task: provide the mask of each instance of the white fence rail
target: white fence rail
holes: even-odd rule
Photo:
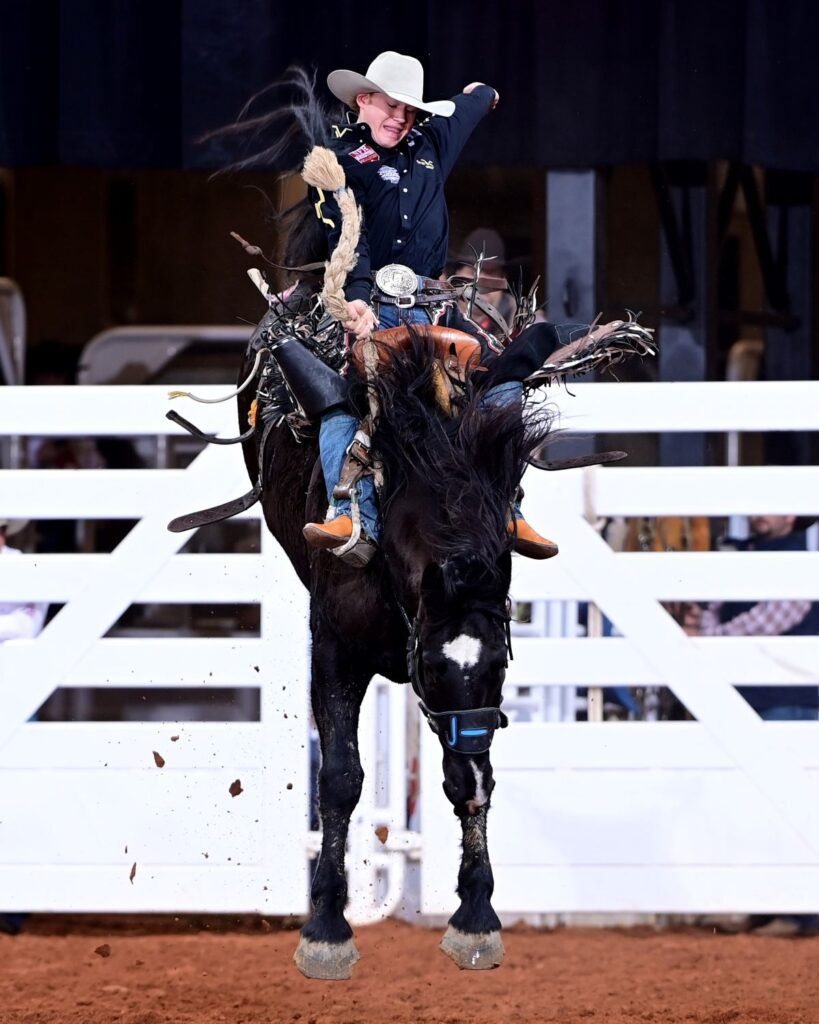
[[[113,553],[104,555],[36,555],[2,561],[0,600],[43,600],[66,603],[37,641],[12,641],[0,647],[0,772],[2,779],[0,902],[13,910],[253,910],[285,914],[306,908],[307,865],[304,853],[308,806],[301,796],[308,787],[306,598],[287,561],[269,537],[264,537],[259,555],[177,556],[188,536],[169,534],[165,523],[176,514],[235,496],[248,488],[246,475],[237,451],[206,447],[185,470],[84,471],[17,470],[0,473],[0,502],[4,515],[35,518],[140,519]],[[198,688],[217,686],[260,687],[261,721],[252,723],[172,722],[26,722],[57,686]],[[163,417],[166,401],[155,388],[146,407],[140,389],[6,389],[1,414],[3,433],[44,436],[145,435],[176,432]],[[101,639],[131,604],[143,601],[213,603],[240,600],[261,604],[261,636],[247,639]],[[233,430],[226,408],[220,411],[224,429]],[[242,792],[230,795],[237,780]]]
[[[818,724],[762,722],[734,690],[734,684],[807,685],[819,683],[819,640],[811,637],[688,638],[659,604],[660,600],[819,598],[819,556],[815,553],[614,553],[587,521],[598,516],[664,515],[813,514],[819,500],[819,467],[637,469],[618,468],[527,477],[527,510],[561,542],[561,557],[545,567],[519,560],[512,593],[520,599],[593,601],[624,635],[620,638],[519,640],[507,683],[534,686],[667,685],[695,716],[696,722],[561,723],[523,722],[498,737],[492,752],[497,783],[489,838],[497,880],[494,904],[499,911],[605,912],[814,911],[819,905]],[[576,400],[561,399],[562,426],[587,432],[819,430],[819,384],[595,385],[577,388]],[[425,735],[422,786],[425,859],[454,871],[453,836],[435,780],[438,753]],[[422,874],[422,911],[437,913],[452,905],[442,870]]]
[[[233,497],[248,487],[238,451],[209,447],[185,470],[0,471],[0,514],[10,517],[140,519],[111,555],[34,555],[2,562],[0,600],[40,600],[66,604],[38,640],[0,646],[0,901],[5,909],[300,911],[306,908],[308,755],[305,596],[282,554],[265,534],[260,554],[177,554],[187,538],[166,533],[165,522],[177,514]],[[624,635],[606,639],[546,638],[520,628],[507,687],[670,686],[698,721],[672,723],[518,723],[497,738],[492,754],[498,780],[490,826],[498,910],[513,912],[581,911],[814,910],[819,907],[818,726],[813,723],[762,723],[734,691],[734,684],[819,684],[819,640],[812,637],[689,640],[662,609],[659,600],[819,598],[818,554],[615,554],[587,522],[598,515],[816,513],[819,500],[819,468],[642,469],[625,467],[527,476],[527,512],[561,542],[561,557],[544,565],[517,559],[513,593],[517,600],[594,602]],[[426,913],[452,910],[458,827],[440,791],[440,752],[432,736],[422,733],[421,838],[405,830],[405,690],[374,686],[362,719],[369,782],[351,834],[352,917],[364,921],[401,901],[405,850],[421,847],[421,905]],[[595,432],[819,430],[819,384],[585,384],[557,396],[567,430]],[[257,723],[42,723],[26,721],[56,687],[259,687],[262,719]],[[0,432],[14,436],[142,436],[181,432],[165,420],[165,388],[4,388]],[[131,603],[260,603],[263,627],[259,638],[104,638]],[[233,408],[197,406],[197,420],[207,429],[235,433]],[[391,829],[383,849],[372,834],[379,823]],[[238,777],[244,792],[232,798],[227,789]]]

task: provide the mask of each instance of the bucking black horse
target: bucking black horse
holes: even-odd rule
[[[535,287],[515,293],[517,311],[512,328],[496,317],[506,341],[500,346],[469,316],[480,300],[481,253],[472,280],[441,285],[452,292],[435,317],[456,313],[456,299],[464,299],[471,331],[457,339],[449,327],[396,328],[366,342],[362,366],[348,357],[342,323],[350,317],[341,286],[355,263],[362,215],[334,154],[319,144],[310,151],[301,172],[306,182],[335,196],[342,214],[341,236],[330,256],[324,231],[307,202],[288,233],[282,270],[297,273],[297,284],[274,296],[257,270],[250,273],[268,300],[269,312],[252,334],[239,375],[239,435],[232,439],[209,438],[175,412],[168,415],[198,437],[219,444],[241,442],[253,489],[237,501],[174,519],[169,528],[178,532],[231,516],[261,500],[265,521],[310,593],[312,707],[320,738],[319,801],[323,842],[311,889],[312,910],[295,953],[296,966],[309,978],[348,979],[359,956],[344,912],[347,896],[345,853],[350,818],[361,794],[363,777],[357,738],[360,705],[374,674],[412,685],[424,717],[441,742],[445,792],[462,826],[463,851],[456,887],[460,901],[440,945],[460,968],[481,969],[499,966],[503,957],[500,922],[492,907],[493,877],[487,842],[487,816],[494,785],[490,755],[494,731],[508,724],[500,703],[511,643],[509,594],[514,537],[512,506],[527,461],[546,469],[566,467],[535,455],[551,429],[545,413],[484,400],[491,387],[518,380],[529,394],[543,384],[654,351],[651,333],[631,320],[561,334],[553,325],[535,323]],[[355,566],[333,553],[308,548],[302,529],[323,519],[328,505],[315,431],[322,414],[340,403],[369,418],[372,469],[377,475],[382,534],[375,556]],[[262,251],[235,236],[255,259]],[[298,117],[303,129],[316,119]],[[482,365],[467,355],[471,345]]]
[[[410,348],[391,354],[389,367],[372,381],[381,411],[372,447],[384,475],[380,495],[383,535],[379,551],[365,568],[351,567],[328,552],[310,550],[301,535],[304,523],[323,519],[327,501],[316,444],[297,443],[287,426],[275,427],[264,443],[262,505],[266,524],[282,546],[311,595],[310,618],[312,637],[311,698],[322,751],[318,783],[323,844],[312,884],[312,913],[301,934],[295,962],[308,978],[348,978],[358,955],[344,912],[347,895],[345,851],[349,822],[360,796],[363,777],[357,738],[359,710],[370,680],[377,673],[399,683],[413,682],[423,712],[442,741],[444,790],[462,825],[463,853],[457,888],[460,901],[441,946],[461,968],[499,966],[503,955],[499,920],[492,907],[493,878],[487,843],[487,815],[494,784],[489,750],[494,730],[507,722],[499,706],[507,661],[511,540],[507,530],[511,498],[519,485],[528,454],[545,438],[548,427],[541,419],[522,418],[518,408],[487,406],[478,388],[464,386],[457,417],[448,416],[435,401],[435,381],[427,343],[419,336]],[[259,474],[259,431],[243,447],[253,482]],[[246,424],[249,402],[241,402],[241,421]]]
[[[525,338],[513,342],[487,374],[468,360],[454,376],[441,352],[454,351],[451,329],[432,327],[391,330],[389,346],[372,337],[379,373],[356,374],[354,365],[345,384],[330,366],[339,345],[322,345],[322,326],[303,318],[314,336],[277,339],[269,327],[277,315],[273,310],[251,337],[239,375],[239,437],[253,488],[242,500],[175,519],[169,528],[179,531],[225,518],[260,499],[265,521],[310,593],[312,709],[320,737],[321,759],[318,782],[322,845],[311,888],[312,909],[295,954],[296,965],[308,978],[348,979],[359,956],[344,911],[347,898],[345,855],[349,822],[361,794],[363,776],[357,737],[360,706],[373,675],[412,685],[425,719],[441,741],[444,789],[461,824],[463,844],[457,884],[458,904],[440,946],[464,970],[498,967],[504,957],[500,921],[492,907],[493,877],[487,842],[487,816],[494,787],[490,753],[494,731],[507,725],[501,694],[510,651],[511,505],[528,462],[548,469],[568,466],[536,457],[552,426],[543,408],[486,402],[485,394],[509,364],[521,365],[515,344],[525,353]],[[323,519],[328,502],[308,400],[332,402],[342,395],[354,410],[376,412],[371,448],[378,471],[382,535],[376,554],[362,567],[307,546],[302,533],[305,523]],[[556,328],[543,324],[535,347],[542,352],[547,333],[557,350],[529,380],[529,388],[630,355],[654,352],[650,331],[617,321],[562,346]],[[307,370],[310,380],[302,400],[294,383]],[[175,412],[168,415],[201,438],[205,436]],[[605,462],[622,452],[592,457]],[[463,343],[481,349],[467,334]],[[442,401],[442,377],[449,386]]]

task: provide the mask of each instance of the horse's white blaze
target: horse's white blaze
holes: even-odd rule
[[[481,640],[466,634],[462,634],[443,645],[442,652],[446,657],[454,662],[463,670],[476,664],[479,660],[482,647]]]
[[[484,785],[483,775],[475,762],[470,759],[469,763],[475,777],[476,785],[475,797],[472,802],[476,808],[486,805],[487,800],[487,796]]]

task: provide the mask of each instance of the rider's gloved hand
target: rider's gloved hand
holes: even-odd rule
[[[477,87],[486,84],[479,82],[473,82],[468,85],[462,90],[464,94],[469,94]],[[499,93],[493,89],[495,96],[491,109],[495,109],[499,101]]]

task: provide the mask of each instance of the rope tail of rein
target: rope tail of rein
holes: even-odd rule
[[[327,148],[316,146],[306,157],[301,177],[310,186],[334,193],[342,218],[340,237],[325,268],[324,283],[321,297],[327,312],[338,321],[343,322],[348,319],[347,304],[342,291],[347,278],[357,262],[356,248],[361,235],[361,212],[351,190],[347,187],[344,172],[335,154]]]
[[[185,397],[197,402],[204,404],[219,404],[230,400],[236,397],[244,391],[255,377],[257,373],[263,357],[268,354],[268,348],[260,348],[256,355],[252,369],[246,378],[235,390],[228,394],[217,398],[205,398],[188,391],[174,390],[168,392],[168,398],[173,399],[181,397]]]

